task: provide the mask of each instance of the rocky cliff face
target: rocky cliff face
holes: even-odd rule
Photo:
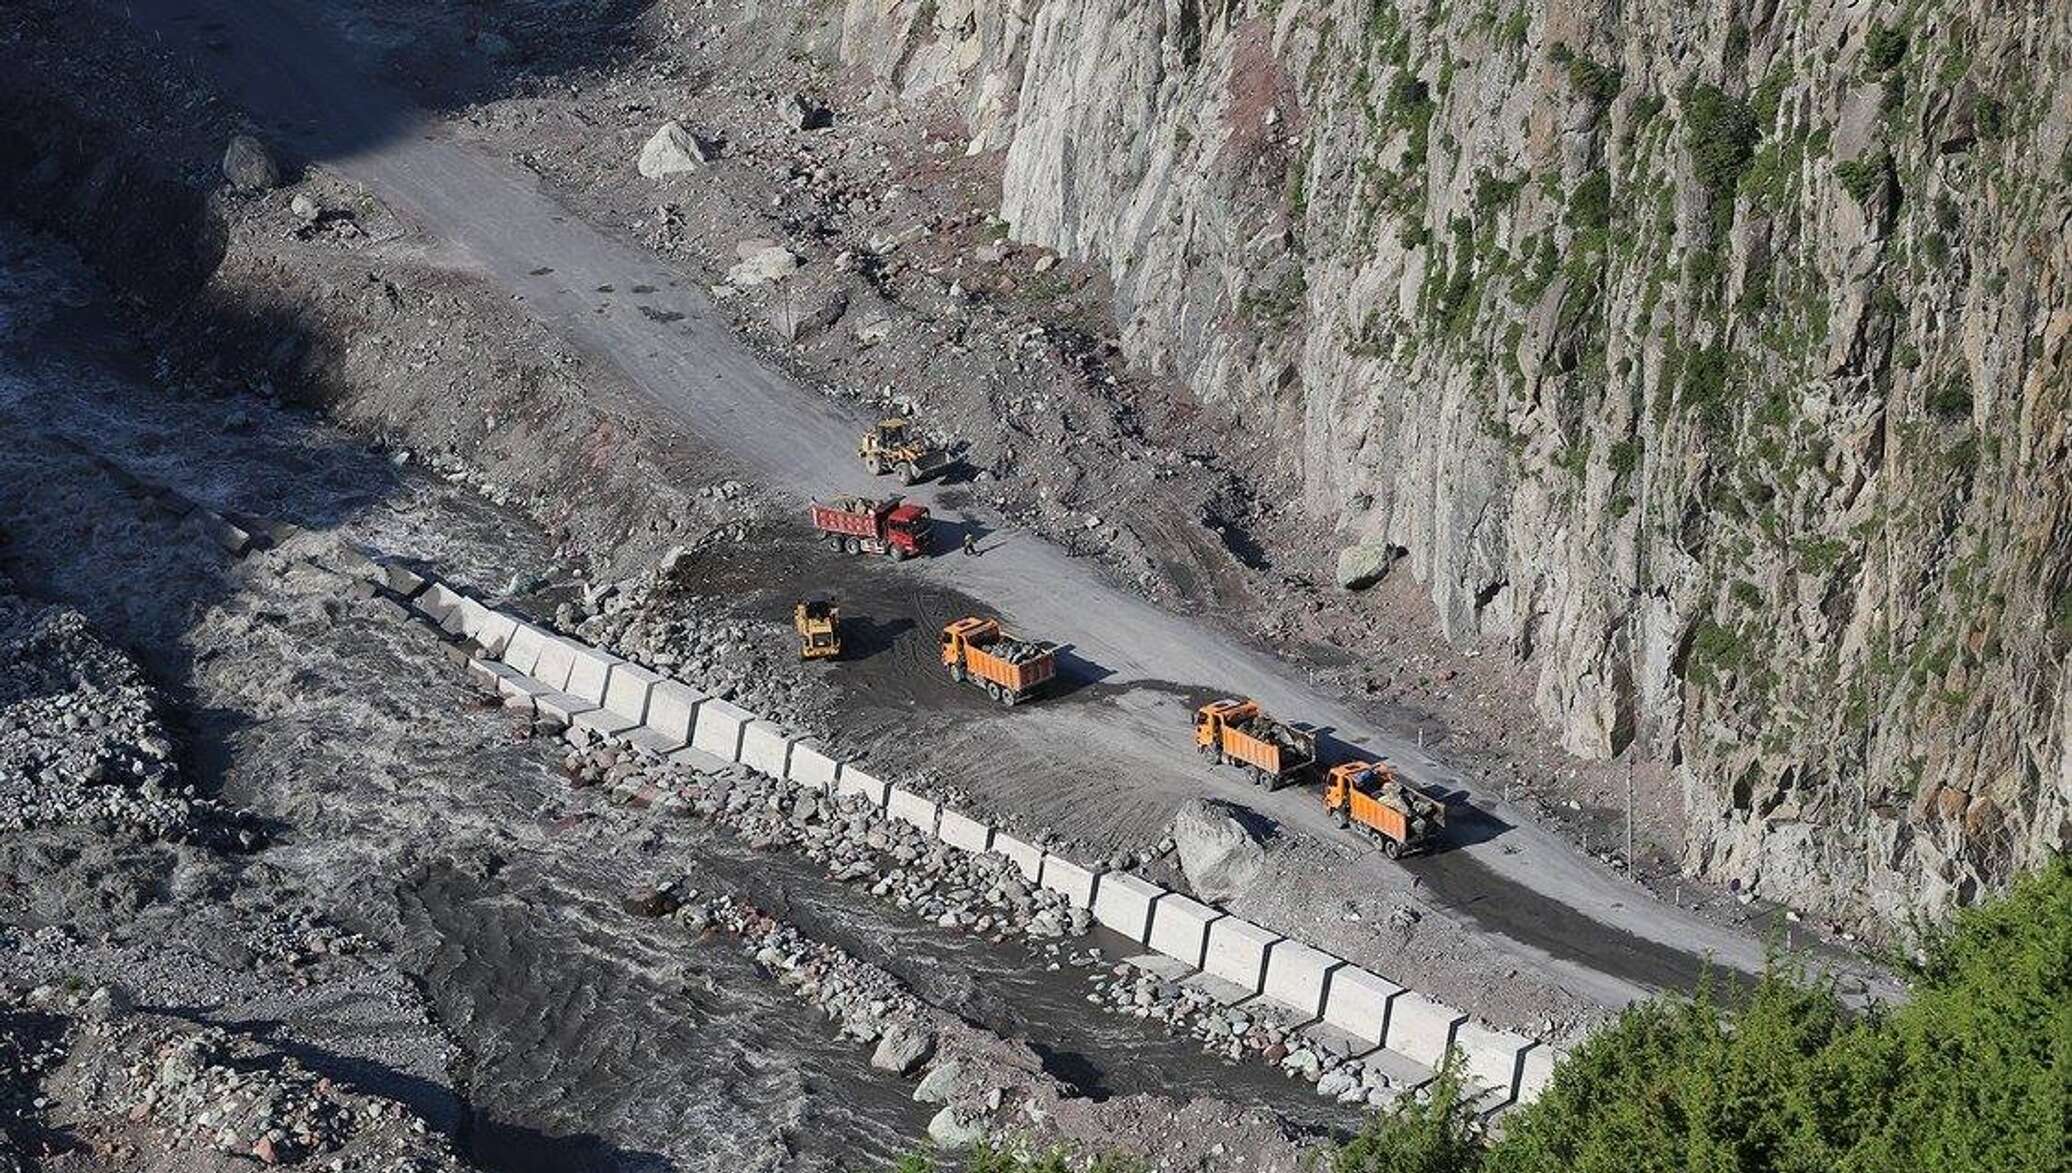
[[[974,151],[1004,151],[1003,211],[1016,236],[1107,267],[1126,344],[1136,361],[1184,377],[1210,406],[1279,436],[1285,474],[1341,533],[1341,580],[1367,582],[1399,560],[1429,588],[1451,636],[1502,636],[1537,674],[1539,710],[1576,754],[1611,756],[1633,742],[1674,762],[1688,801],[1690,869],[1821,913],[1891,926],[1969,899],[2066,840],[2072,821],[2067,649],[2072,643],[2072,497],[2067,454],[2068,217],[2072,217],[2072,17],[2061,4],[1854,3],[1445,3],[1440,0],[846,0],[843,59],[902,100],[950,100],[966,113]]]

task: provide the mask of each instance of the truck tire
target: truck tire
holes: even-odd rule
[[[1392,860],[1401,858],[1402,853],[1402,844],[1397,840],[1391,837],[1383,836],[1382,849],[1384,855]]]
[[[911,557],[911,552],[902,547],[896,546],[891,546],[890,551],[892,557],[895,562],[902,562]]]
[[[862,552],[862,543],[857,539],[853,537],[844,539],[842,546],[844,552],[851,555],[855,555]]]
[[[903,486],[912,486],[919,478],[919,469],[911,462],[904,462],[899,467],[899,478]]]
[[[868,471],[875,476],[883,475],[887,471],[885,463],[881,457],[873,455],[867,458]]]
[[[967,674],[962,664],[952,664],[949,668],[949,672],[952,680],[958,683],[964,683],[967,678]]]
[[[830,549],[838,553],[843,552],[844,546],[843,540],[839,535],[827,535],[826,542]]]
[[[1002,686],[1000,700],[1005,707],[1014,707],[1020,699],[1018,694],[1012,689]]]
[[[1337,824],[1340,829],[1349,829],[1350,825],[1350,820],[1348,810],[1342,807],[1333,813]]]

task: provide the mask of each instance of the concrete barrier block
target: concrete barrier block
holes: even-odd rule
[[[1272,944],[1281,939],[1276,933],[1237,917],[1225,916],[1210,924],[1203,968],[1204,972],[1243,987],[1255,994],[1264,987],[1267,953]]]
[[[1109,872],[1102,875],[1091,908],[1096,921],[1134,942],[1143,943],[1148,940],[1154,904],[1167,893],[1164,888],[1138,877],[1124,872]]]
[[[1274,943],[1268,953],[1263,993],[1294,1008],[1311,1018],[1322,1017],[1327,990],[1334,972],[1345,965],[1344,960],[1297,941],[1284,939]]]
[[[940,813],[937,835],[948,845],[973,854],[985,853],[990,847],[993,833],[991,826],[953,810],[944,807]]]
[[[232,521],[212,511],[204,510],[205,519],[203,523],[206,532],[221,548],[235,556],[242,556],[253,547],[253,535]]]
[[[530,675],[537,664],[538,659],[551,634],[534,625],[519,621],[513,634],[500,655],[501,660],[516,671]]]
[[[535,712],[541,717],[559,721],[565,726],[572,726],[577,715],[593,710],[597,707],[586,699],[561,691],[555,690],[541,693],[534,697]]]
[[[621,735],[632,748],[652,757],[663,758],[682,748],[682,744],[644,725],[630,728]]]
[[[484,606],[482,610],[486,613],[477,627],[466,634],[488,656],[498,656],[513,637],[517,629],[517,621],[512,617]]]
[[[939,811],[938,804],[923,796],[894,786],[889,792],[885,806],[888,816],[915,826],[932,836],[936,831],[936,822]]]
[[[755,720],[748,723],[742,731],[740,763],[773,779],[783,780],[786,776],[789,756],[796,737],[774,723],[763,720]]]
[[[631,662],[621,661],[611,666],[603,702],[604,708],[637,724],[646,723],[650,693],[663,679],[659,674]]]
[[[792,747],[786,775],[787,780],[796,785],[825,792],[833,789],[841,764],[814,742],[799,739]]]
[[[527,676],[513,672],[511,676],[500,679],[496,687],[505,707],[531,713],[536,712],[536,698],[552,691]]]
[[[1393,999],[1404,991],[1402,986],[1356,966],[1347,965],[1333,973],[1323,1011],[1324,1022],[1378,1047],[1386,1037],[1390,1005]]]
[[[1168,893],[1154,904],[1148,944],[1156,951],[1198,969],[1203,969],[1209,926],[1225,914],[1189,897],[1176,893]]]
[[[885,807],[890,785],[848,763],[843,763],[836,784],[837,796],[856,795],[862,796],[874,806]]]
[[[413,597],[428,585],[425,578],[399,565],[389,564],[382,566],[382,582],[390,591],[407,600]]]
[[[1522,1078],[1524,1057],[1537,1046],[1535,1040],[1469,1020],[1460,1025],[1455,1032],[1454,1045],[1461,1051],[1464,1074],[1472,1086],[1494,1092],[1499,1103],[1507,1103],[1514,1097]]]
[[[470,659],[467,667],[470,678],[475,684],[486,692],[498,692],[502,681],[523,675],[496,660],[477,657]]]
[[[681,746],[691,744],[697,711],[708,698],[701,692],[677,681],[665,679],[653,685],[649,699],[645,725]]]
[[[756,716],[740,707],[716,698],[708,698],[699,705],[691,744],[698,749],[731,762],[739,762],[743,731]]]
[[[1455,1032],[1468,1016],[1454,1009],[1415,992],[1406,990],[1394,999],[1383,1045],[1424,1065],[1435,1069],[1441,1066],[1449,1049],[1453,1045]]]
[[[1039,880],[1044,852],[1041,848],[1001,831],[994,830],[989,850],[1005,857],[1014,863],[1025,879],[1033,883]]]
[[[1520,1066],[1520,1075],[1513,1100],[1521,1104],[1534,1102],[1543,1092],[1553,1077],[1555,1067],[1566,1054],[1562,1049],[1539,1043],[1524,1053]]]
[[[1091,908],[1101,876],[1098,872],[1060,856],[1046,852],[1043,858],[1042,871],[1038,881],[1040,885],[1065,895],[1072,907]]]
[[[601,737],[620,737],[638,727],[635,722],[601,707],[584,712],[575,714],[571,722],[571,728],[589,731]]]
[[[614,654],[572,640],[567,641],[573,649],[571,673],[563,689],[601,706],[605,698],[610,671],[623,660]]]
[[[461,638],[474,638],[476,632],[480,631],[497,612],[473,597],[456,593],[456,599],[438,625],[449,634]]]
[[[451,612],[464,601],[465,596],[444,583],[432,581],[412,600],[412,606],[434,624],[443,626]]]
[[[574,667],[576,645],[552,633],[547,633],[538,653],[538,657],[528,674],[553,690],[564,691]]]

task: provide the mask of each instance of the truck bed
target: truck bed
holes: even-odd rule
[[[1056,661],[1054,646],[1004,636],[987,644],[967,643],[966,667],[974,675],[1017,692],[1024,692],[1055,677]]]
[[[1222,749],[1225,754],[1277,776],[1284,776],[1309,766],[1315,759],[1314,739],[1269,719],[1251,721],[1246,728],[1225,724]]]

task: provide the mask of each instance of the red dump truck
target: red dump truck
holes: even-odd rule
[[[929,553],[931,528],[929,511],[925,507],[901,502],[897,497],[878,502],[866,498],[841,498],[831,503],[811,502],[809,514],[812,526],[821,532],[832,548],[850,553],[890,554],[896,561]]]
[[[954,680],[970,682],[1001,703],[1011,707],[1036,693],[1056,676],[1056,645],[1022,639],[1007,633],[996,619],[967,617],[948,624],[941,633],[941,659]]]
[[[1385,855],[1394,858],[1430,845],[1445,828],[1446,804],[1398,776],[1388,764],[1369,761],[1351,761],[1331,769],[1323,800],[1341,828],[1355,828],[1379,842]]]
[[[1226,699],[1203,705],[1194,716],[1198,747],[1208,760],[1247,769],[1255,784],[1274,791],[1287,783],[1307,780],[1317,760],[1315,733],[1294,728],[1267,716],[1255,701]]]

